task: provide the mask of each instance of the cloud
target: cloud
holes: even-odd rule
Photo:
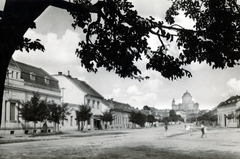
[[[112,94],[113,99],[114,98],[118,98],[119,97],[121,92],[121,88],[115,88],[117,89],[113,89]]]
[[[156,92],[160,91],[160,87],[163,85],[163,81],[162,81],[158,79],[151,79],[149,80],[148,80],[146,84],[144,86],[145,89],[150,92]]]
[[[149,0],[148,2],[144,1],[136,0],[130,0],[133,4],[135,8],[139,13],[142,16],[147,17],[152,16],[159,20],[163,20],[163,18],[167,9],[170,7],[171,2],[166,0],[165,1],[161,0],[161,4],[159,1],[155,0]],[[149,12],[150,11],[152,12]]]
[[[57,34],[51,32],[45,35],[39,34],[32,30],[28,30],[26,34],[24,36],[33,39],[31,40],[40,39],[45,48],[44,52],[38,51],[40,50],[34,51],[32,51],[29,53],[17,51],[14,54],[13,58],[31,65],[33,65],[37,67],[44,66],[44,70],[45,68],[49,73],[54,74],[58,72],[59,71],[63,72],[66,74],[68,70],[76,70],[79,72],[83,71],[86,72],[86,70],[84,69],[80,69],[80,61],[75,54],[75,50],[78,45],[79,40],[80,42],[79,34],[68,29],[67,29],[64,34],[61,38],[58,38]]]
[[[149,92],[136,96],[131,96],[130,99],[130,103],[134,103],[132,104],[134,105],[141,108],[142,107],[145,105],[152,106],[157,104],[158,102],[158,95],[155,93],[150,93]]]
[[[224,91],[226,92],[221,93],[221,95],[219,96],[223,97],[224,101],[225,100],[230,97],[232,96],[239,95],[240,93],[240,80],[238,80],[235,78],[230,78],[232,79],[228,80],[227,85],[226,83],[228,90]]]
[[[187,70],[188,69],[191,71],[199,71],[204,69],[208,67],[210,67],[204,62],[200,64],[196,62],[192,62],[191,65],[187,66]]]
[[[5,1],[6,0],[1,0],[0,3],[0,10],[3,10],[4,9]]]
[[[134,86],[129,86],[127,90],[127,91],[129,94],[133,94],[137,95],[142,94],[142,91],[141,93],[136,85],[132,85]]]
[[[240,93],[240,80],[235,79],[237,78],[233,78],[231,79],[227,82],[227,86],[234,91]]]

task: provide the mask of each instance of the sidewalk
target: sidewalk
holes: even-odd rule
[[[34,136],[32,136],[32,134],[13,135],[8,135],[0,136],[0,144],[14,143],[23,142],[41,141],[52,140],[66,139],[67,138],[80,137],[99,136],[112,134],[113,135],[126,133],[128,132],[122,132],[125,130],[115,129],[117,130],[110,129],[112,130],[103,130],[85,131],[71,131],[60,133],[51,133],[43,134],[45,133],[37,134]]]

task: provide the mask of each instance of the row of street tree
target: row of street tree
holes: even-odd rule
[[[48,101],[48,99],[47,98],[43,99],[41,97],[38,93],[34,93],[33,97],[29,100],[25,102],[22,102],[22,105],[18,107],[19,112],[19,116],[27,122],[33,122],[34,124],[34,130],[36,130],[36,123],[39,122],[47,122],[45,121],[53,122],[54,126],[53,131],[58,133],[59,129],[59,125],[58,125],[61,121],[66,120],[68,115],[70,115],[70,112],[69,107],[67,103],[62,104],[58,104],[53,101]],[[77,123],[78,123],[78,130],[81,131],[84,129],[84,122],[89,120],[92,116],[91,108],[87,105],[79,105],[79,109],[75,110]],[[107,122],[111,122],[115,119],[111,112],[109,111],[105,111],[107,112],[103,112],[102,119],[103,121]],[[33,131],[33,135],[35,135],[35,131]]]
[[[47,98],[43,99],[41,99],[41,97],[38,93],[34,93],[33,97],[28,101],[24,102],[22,102],[22,106],[19,106],[18,108],[19,112],[19,116],[27,122],[33,122],[34,124],[34,128],[33,135],[35,135],[36,125],[37,122],[44,122],[49,121],[54,123],[54,132],[56,132],[56,128],[58,130],[60,129],[56,127],[56,124],[59,124],[61,120],[62,120],[66,119],[67,115],[71,114],[70,113],[68,108],[68,104],[65,104],[61,105],[57,104],[53,101],[48,101]]]
[[[61,121],[66,120],[68,115],[70,115],[69,107],[67,103],[62,104],[58,104],[53,101],[48,101],[47,98],[43,99],[41,97],[38,93],[34,93],[33,97],[28,101],[22,103],[22,106],[18,107],[20,117],[27,122],[34,122],[34,130],[36,129],[36,122],[44,122],[48,121],[54,124],[53,129],[54,133],[59,131],[58,125]],[[175,110],[169,110],[169,116],[160,119],[156,119],[153,112],[148,115],[142,111],[132,111],[129,115],[129,122],[132,122],[134,128],[138,125],[144,127],[146,122],[150,123],[152,127],[154,122],[161,122],[167,124],[170,122],[175,122],[184,121],[182,117],[176,114]],[[75,120],[77,121],[78,125],[78,131],[84,131],[84,122],[88,121],[92,116],[91,108],[87,105],[79,105],[79,109],[75,110],[76,116]],[[103,112],[101,119],[103,122],[111,124],[115,117],[112,111],[110,110]],[[204,120],[215,121],[218,119],[214,116],[212,112],[207,112],[200,115],[193,121],[199,120],[198,121]],[[144,106],[144,110],[150,110],[148,107]],[[35,131],[32,132],[34,136]]]

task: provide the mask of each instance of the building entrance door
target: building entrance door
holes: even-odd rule
[[[97,129],[101,129],[101,127],[100,120],[94,119],[94,128]]]

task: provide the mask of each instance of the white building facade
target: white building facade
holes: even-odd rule
[[[6,76],[4,93],[3,97],[2,108],[2,115],[0,131],[0,135],[11,134],[15,134],[30,133],[33,131],[37,132],[41,132],[43,123],[37,123],[36,130],[33,130],[33,123],[24,121],[19,115],[17,107],[21,107],[23,102],[29,101],[35,92],[39,93],[41,97],[46,98],[46,96],[48,100],[53,100],[57,103],[60,104],[61,97],[60,90],[58,85],[58,81],[42,69],[19,62],[15,61],[12,58],[9,64],[8,71]],[[48,133],[52,131],[52,123],[48,123],[49,127]]]
[[[90,120],[85,122],[84,125],[84,129],[87,130],[103,129],[104,125],[101,119],[102,112],[103,112],[109,109],[109,107],[103,103],[104,97],[100,94],[94,89],[85,82],[72,77],[71,76],[69,72],[68,71],[68,75],[62,74],[63,73],[59,71],[57,75],[53,75],[59,82],[60,87],[62,90],[63,102],[69,104],[71,114],[67,117],[67,119],[61,127],[62,131],[73,130],[77,130],[78,128],[78,124],[76,121],[76,112],[74,112],[80,108],[77,108],[81,105],[86,105],[90,106],[92,110],[92,114],[93,114]]]
[[[237,119],[237,115],[238,116],[240,112],[238,111],[236,111],[240,109],[240,96],[236,95],[238,96],[233,96],[228,99],[225,101],[220,103],[217,107],[218,124],[222,127],[240,127],[239,119]]]

